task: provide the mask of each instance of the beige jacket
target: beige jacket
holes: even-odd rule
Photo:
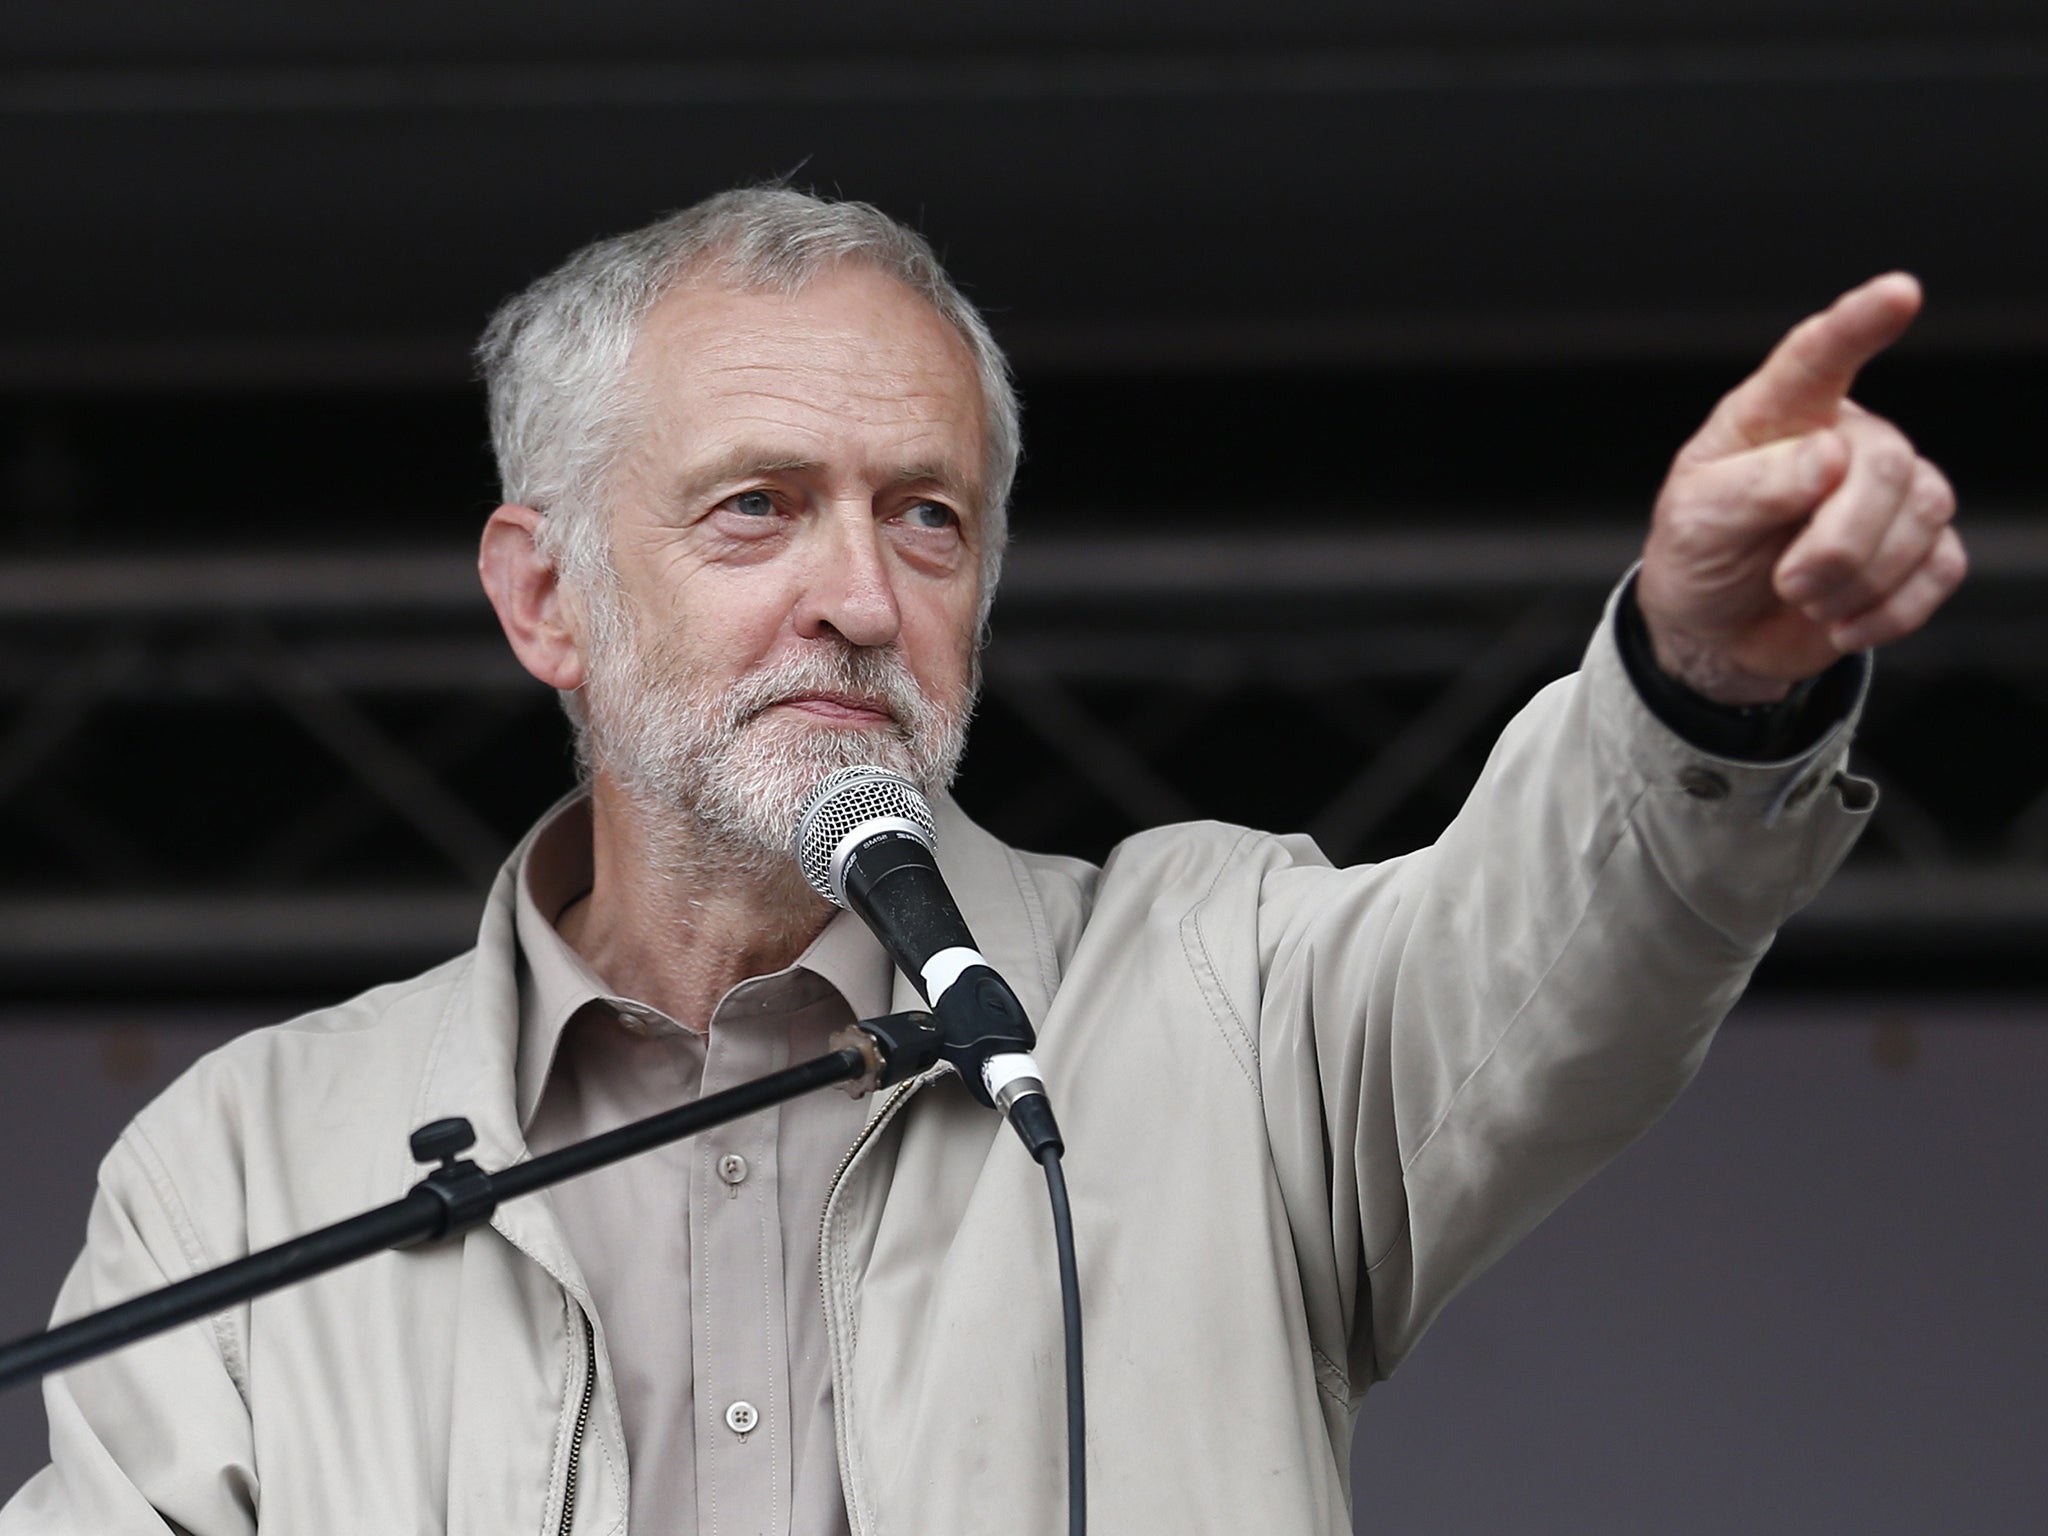
[[[1683,1086],[1773,932],[1844,856],[1872,796],[1840,769],[1847,727],[1800,764],[1760,769],[1702,759],[1645,714],[1603,625],[1581,673],[1548,688],[1509,726],[1463,812],[1435,847],[1379,866],[1333,870],[1308,842],[1218,825],[1176,826],[1130,839],[1101,868],[1011,851],[943,805],[941,863],[983,948],[1026,1002],[1066,1137],[1087,1314],[1091,1513],[1099,1532],[1347,1532],[1351,1421],[1367,1384],[1394,1368],[1447,1299],[1656,1116]],[[514,1202],[459,1243],[376,1258],[69,1373],[48,1386],[54,1461],[0,1515],[0,1533],[202,1533],[610,1533],[624,1526],[628,1475],[602,1331],[545,1196]],[[1043,1179],[1018,1144],[943,1071],[881,1097],[837,1181],[821,1230],[844,1487],[857,1533],[1055,1532],[1065,1528],[1060,1318]],[[473,952],[418,978],[236,1042],[202,1062],[135,1121],[106,1160],[86,1247],[58,1305],[71,1316],[398,1196],[414,1181],[407,1133],[443,1114],[471,1117],[486,1167],[516,1160],[513,893],[501,877]]]

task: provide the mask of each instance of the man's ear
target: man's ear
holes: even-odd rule
[[[516,657],[532,675],[557,690],[580,689],[587,676],[582,646],[582,613],[537,545],[541,514],[533,508],[509,503],[494,510],[483,532],[479,560],[480,578]]]

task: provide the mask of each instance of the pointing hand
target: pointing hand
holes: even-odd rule
[[[1677,456],[1657,501],[1636,594],[1659,663],[1666,672],[1709,699],[1728,704],[1769,702],[1847,653],[1888,643],[1917,630],[1960,584],[1967,557],[1952,525],[1956,499],[1946,479],[1897,428],[1847,398],[1858,370],[1905,332],[1921,305],[1920,285],[1903,272],[1871,279],[1791,330],[1755,373],[1727,395]]]

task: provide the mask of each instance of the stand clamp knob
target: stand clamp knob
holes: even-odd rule
[[[474,1145],[476,1138],[472,1123],[463,1117],[452,1117],[434,1121],[415,1130],[409,1138],[410,1153],[416,1162],[449,1164]]]
[[[461,1155],[476,1143],[475,1129],[465,1117],[439,1119],[415,1130],[408,1140],[413,1159],[423,1164],[439,1161],[439,1166],[413,1187],[412,1196],[430,1199],[439,1209],[435,1228],[424,1236],[403,1246],[411,1247],[459,1234],[490,1219],[498,1202],[491,1175]]]

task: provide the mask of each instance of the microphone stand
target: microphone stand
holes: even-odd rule
[[[940,1060],[942,1035],[929,1013],[908,1012],[860,1022],[833,1035],[833,1050],[822,1056],[491,1173],[461,1156],[476,1141],[472,1124],[462,1117],[439,1120],[415,1130],[409,1142],[415,1160],[440,1164],[400,1199],[0,1348],[0,1391],[385,1250],[418,1246],[462,1233],[489,1220],[499,1203],[840,1082],[856,1097],[920,1073]]]

